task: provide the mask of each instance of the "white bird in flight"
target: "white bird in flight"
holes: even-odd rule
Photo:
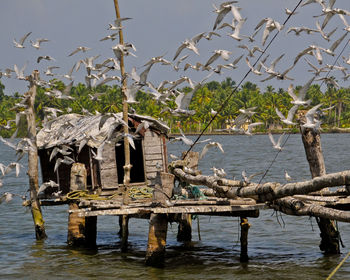
[[[13,41],[13,44],[14,42],[16,48],[25,48],[24,46],[24,42],[27,38],[32,32],[28,32],[30,33],[25,34],[19,41],[18,43],[15,38]]]
[[[282,145],[282,140],[285,134],[286,133],[281,134],[280,137],[279,136],[277,143],[274,139],[273,134],[272,136],[271,132],[268,133],[269,137],[269,138],[272,144],[274,149],[281,151],[282,150],[281,143]]]
[[[299,106],[300,105],[294,105],[288,112],[287,118],[277,109],[279,108],[275,108],[277,114],[280,118],[282,122],[288,125],[295,125],[297,124],[293,122],[294,115],[296,112]]]

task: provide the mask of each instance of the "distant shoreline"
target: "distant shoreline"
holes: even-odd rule
[[[350,128],[332,128],[328,129],[323,129],[321,130],[321,134],[331,134],[346,133],[350,133]],[[225,135],[229,136],[236,135],[244,135],[246,134],[234,133],[223,132],[219,132],[215,131],[217,132],[206,132],[202,134],[205,135]],[[273,134],[281,134],[285,132],[285,133],[296,134],[300,134],[300,132],[298,131],[284,130],[271,130],[272,135]],[[185,132],[185,134],[190,136],[199,135],[202,133],[198,132]],[[264,132],[255,132],[254,135],[264,135],[268,134],[268,130]],[[180,133],[169,133],[169,137],[170,136],[180,135]]]

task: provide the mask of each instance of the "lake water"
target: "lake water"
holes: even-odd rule
[[[198,241],[197,222],[193,221],[193,247],[189,249],[176,241],[177,224],[169,224],[165,268],[161,269],[144,266],[144,258],[147,245],[148,220],[130,219],[129,253],[120,253],[120,245],[118,235],[118,216],[98,217],[97,250],[73,249],[67,246],[67,206],[43,207],[43,211],[48,239],[43,242],[36,242],[33,225],[30,211],[21,206],[21,199],[17,196],[9,204],[0,204],[0,279],[172,279],[325,279],[329,274],[350,250],[350,224],[338,223],[344,246],[340,256],[324,256],[318,247],[320,240],[318,227],[314,218],[277,215],[271,210],[261,210],[259,218],[250,218],[249,242],[248,251],[250,261],[244,265],[239,262],[240,247],[239,238],[239,218],[200,216],[200,228],[202,240]],[[211,167],[224,168],[230,179],[234,176],[239,180],[242,169],[249,174],[266,170],[277,153],[272,148],[267,135],[243,136],[231,136],[204,136],[213,140],[221,142],[225,151],[224,155],[214,149],[209,151],[198,167],[206,174],[212,174]],[[291,135],[282,151],[263,181],[283,181],[285,168],[294,179],[305,180],[311,177],[302,144],[300,135]],[[327,173],[350,169],[350,134],[323,134],[321,138]],[[18,178],[12,173],[5,177],[0,193],[8,191],[23,195],[28,187],[28,179],[23,170]],[[7,164],[14,160],[14,153],[1,143],[0,148],[0,162]],[[347,260],[332,279],[350,279],[350,260]],[[168,144],[169,152],[179,155],[188,147],[180,143]],[[200,150],[203,144],[194,150]],[[259,181],[259,176],[252,181]]]

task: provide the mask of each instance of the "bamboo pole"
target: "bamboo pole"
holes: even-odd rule
[[[130,172],[131,168],[130,159],[130,150],[128,138],[124,136],[124,152],[125,156],[124,175],[123,181],[124,187],[123,198],[123,202],[126,203],[127,199],[127,192],[128,186],[130,182]],[[123,107],[123,119],[125,123],[128,124],[128,107],[127,98],[125,93],[127,88],[127,82],[125,70],[124,59],[124,55],[121,51],[120,64],[120,68],[122,80]],[[116,13],[116,18],[120,20],[120,11],[119,7],[118,0],[114,0],[115,11]],[[122,28],[119,28],[119,44],[124,45],[124,41]],[[129,133],[127,125],[123,125],[124,134],[126,135]]]
[[[128,244],[128,237],[129,233],[128,229],[129,217],[128,215],[122,215],[120,216],[119,217],[119,224],[120,228],[119,235],[121,239],[121,251],[123,252],[127,252]]]
[[[38,154],[36,140],[36,128],[35,117],[34,104],[37,90],[36,81],[39,81],[39,70],[34,70],[32,74],[28,78],[30,85],[30,89],[27,93],[27,105],[28,105],[26,117],[27,117],[28,129],[28,137],[32,143],[32,149],[29,149],[28,156],[28,172],[29,180],[30,194],[31,210],[35,228],[36,240],[42,240],[48,237],[47,236],[45,230],[44,221],[41,210],[40,206],[40,202],[37,196],[37,192],[39,188],[38,177]]]
[[[321,143],[320,134],[319,130],[309,129],[301,129],[302,142],[303,142],[306,155],[309,164],[312,177],[313,178],[326,175],[325,165],[322,150]],[[320,249],[327,254],[340,254],[339,237],[339,233],[336,226],[334,221],[326,218],[315,217],[321,232],[321,238]],[[301,122],[304,122],[303,117],[301,117]]]

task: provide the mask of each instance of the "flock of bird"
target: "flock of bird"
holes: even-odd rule
[[[273,79],[286,80],[294,80],[288,75],[302,57],[310,68],[308,71],[312,73],[312,78],[296,94],[293,84],[289,86],[288,93],[291,97],[291,108],[286,116],[276,107],[276,113],[280,118],[281,122],[289,126],[295,126],[294,117],[300,107],[307,108],[311,105],[311,100],[305,100],[307,91],[314,81],[323,81],[338,86],[335,80],[328,77],[318,77],[323,73],[333,71],[340,71],[343,75],[343,79],[347,80],[349,76],[346,66],[323,64],[323,55],[335,57],[339,45],[343,42],[350,30],[347,18],[350,14],[349,11],[335,7],[335,0],[305,0],[299,8],[309,5],[316,5],[320,11],[316,18],[323,17],[323,21],[316,20],[315,24],[316,28],[308,27],[290,27],[285,34],[318,34],[331,46],[325,47],[311,44],[299,52],[296,57],[292,58],[293,63],[286,70],[277,70],[278,63],[285,58],[285,53],[280,54],[268,64],[269,54],[253,64],[250,60],[256,57],[256,53],[265,54],[264,47],[272,32],[280,32],[285,29],[284,25],[269,17],[259,19],[251,35],[242,34],[242,29],[247,21],[237,1],[230,1],[222,3],[218,6],[213,5],[216,18],[211,31],[202,32],[189,39],[185,39],[178,47],[172,59],[166,59],[165,54],[151,58],[148,62],[143,65],[144,69],[138,74],[138,68],[134,67],[123,78],[119,74],[121,57],[134,56],[137,50],[133,43],[117,44],[111,47],[113,56],[102,59],[100,55],[89,56],[76,61],[65,75],[56,73],[60,67],[56,65],[49,65],[43,73],[48,79],[57,78],[63,78],[70,81],[64,91],[57,90],[55,83],[42,79],[35,82],[46,89],[45,94],[52,98],[65,99],[73,99],[70,92],[74,82],[74,73],[79,71],[82,66],[86,69],[85,80],[89,87],[96,87],[111,82],[121,82],[127,79],[129,83],[124,93],[127,98],[127,102],[131,104],[137,102],[137,93],[142,89],[165,107],[164,111],[168,111],[176,116],[188,116],[196,113],[190,107],[191,101],[194,95],[214,73],[221,74],[223,69],[233,70],[237,68],[243,57],[250,73],[259,76],[267,75],[260,82]],[[204,40],[210,41],[226,35],[238,42],[237,49],[241,49],[244,53],[234,58],[230,64],[233,51],[222,49],[214,49],[210,57],[204,61],[193,64],[186,62],[190,56],[200,57],[200,42]],[[171,68],[174,72],[191,70],[208,72],[200,82],[196,82],[187,76],[182,75],[176,80],[172,81],[164,80],[156,86],[148,79],[150,71],[159,65]],[[252,135],[255,127],[265,124],[261,122],[250,123],[245,130],[244,125],[249,122],[256,108],[241,108],[239,112],[231,112],[238,115],[229,128],[223,130],[230,132]],[[317,112],[323,104],[319,104],[309,109],[306,115],[306,121],[301,124],[302,128],[320,129],[321,122],[318,118]],[[108,25],[108,30],[113,33],[104,36],[100,39],[101,43],[116,40],[123,23],[132,18],[121,18]],[[21,67],[15,65],[0,72],[0,77],[11,78],[14,72],[17,80],[27,80],[25,73],[27,62]],[[325,28],[333,17],[338,17],[343,27],[344,33],[334,41],[331,38],[337,29],[326,32]],[[13,121],[18,125],[21,114],[26,114],[26,95],[15,107],[19,109],[15,120],[11,120],[3,129],[10,128]],[[79,46],[67,53],[68,58],[93,52],[91,48],[84,46]],[[30,31],[19,40],[13,39],[14,48],[26,49],[28,39],[33,35]],[[39,38],[30,42],[31,46],[39,51],[43,49],[45,44],[50,44],[50,40],[45,38]],[[224,150],[220,143],[210,141],[201,152],[200,158],[204,157],[209,148],[217,147],[222,153]],[[48,119],[57,117],[57,113],[66,113],[56,108],[45,108]],[[44,62],[51,63],[56,61],[53,57],[46,55],[40,55],[35,60],[37,64]],[[274,149],[281,151],[283,134],[276,143],[272,134],[268,134]],[[180,141],[190,146],[194,144],[192,140],[187,137],[181,131],[181,136],[177,137],[172,141]],[[288,17],[293,16],[297,13],[286,8],[285,12]],[[350,65],[350,59],[342,56],[344,65]],[[175,100],[176,108],[167,105],[169,100]],[[178,88],[186,86],[192,89],[186,93]],[[62,158],[56,165],[63,163],[71,164],[70,159],[65,162]],[[260,47],[256,37],[262,32]],[[90,95],[91,100],[98,101],[99,96]],[[212,110],[212,114],[215,118],[220,112]],[[318,66],[313,65],[312,57],[317,61]],[[7,168],[2,167],[3,176]],[[224,21],[231,16],[231,22]],[[216,175],[224,172],[214,171]],[[230,32],[223,35],[223,30]],[[221,60],[225,64],[217,64]],[[19,147],[13,147],[17,152]]]

